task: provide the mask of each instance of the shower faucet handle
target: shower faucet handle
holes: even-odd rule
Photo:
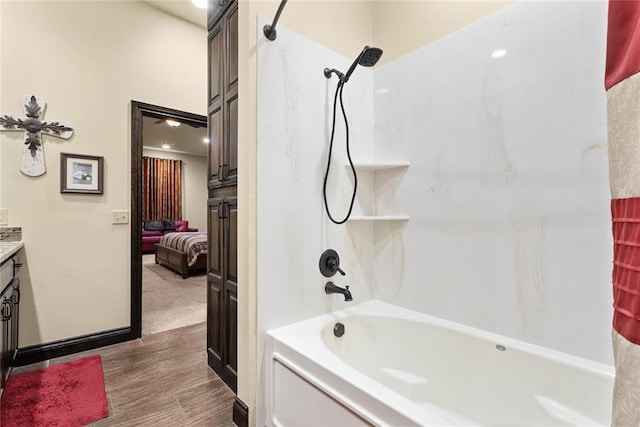
[[[340,259],[336,251],[332,249],[328,249],[323,252],[320,258],[319,265],[320,270],[322,274],[326,277],[332,277],[337,272],[344,276],[345,272],[340,268]]]
[[[343,275],[343,276],[347,274],[341,269],[339,264],[332,260],[333,261],[329,261],[329,266],[339,273]]]
[[[339,272],[342,276],[345,276],[346,273],[339,267],[339,262],[335,259],[331,258],[333,259],[329,259],[327,263],[332,270],[335,271]]]

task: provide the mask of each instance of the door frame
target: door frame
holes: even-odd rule
[[[206,116],[131,100],[131,204],[130,208],[131,266],[130,313],[131,334],[138,339],[142,336],[142,174],[143,140],[143,117],[149,117],[161,119],[173,118],[183,123],[207,127],[207,120]],[[206,209],[206,200],[203,204],[203,209]]]

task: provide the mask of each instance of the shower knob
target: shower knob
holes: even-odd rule
[[[320,272],[326,277],[332,277],[337,272],[344,276],[346,274],[340,268],[340,260],[338,255],[336,251],[332,249],[328,249],[323,252],[320,258],[319,264]]]

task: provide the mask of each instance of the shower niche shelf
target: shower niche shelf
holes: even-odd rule
[[[409,167],[411,162],[403,161],[396,161],[394,162],[354,162],[353,165],[356,170],[372,172],[371,177],[373,181],[372,185],[374,202],[376,197],[376,181],[375,176],[377,171],[385,171],[392,174],[396,171],[398,172]],[[371,221],[374,222],[397,221],[407,221],[411,218],[407,215],[399,214],[391,214],[379,213],[375,215],[360,215],[356,214],[351,216],[348,221],[353,222]],[[350,168],[350,164],[346,162],[345,167]]]
[[[410,166],[410,162],[354,162],[353,166],[357,169],[374,171],[379,170],[397,169],[406,168]],[[348,163],[344,165],[350,169],[350,164]]]
[[[352,215],[347,221],[407,221],[410,219],[408,215],[382,215],[370,216]]]

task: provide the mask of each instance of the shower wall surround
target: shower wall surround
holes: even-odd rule
[[[324,67],[335,68],[346,72],[353,60],[342,56],[279,25],[277,42],[270,42],[262,38],[258,53],[258,275],[258,333],[346,306],[340,295],[324,295],[324,284],[330,279],[340,286],[350,284],[355,303],[370,299],[373,280],[372,228],[355,225],[333,225],[327,217],[322,200],[322,183],[327,160],[334,96],[337,78],[326,79],[323,73]],[[371,69],[359,67],[344,88],[343,97],[348,117],[352,159],[370,161],[373,157],[373,86]],[[333,216],[342,218],[348,209],[353,186],[351,171],[346,169],[345,132],[342,118],[338,115],[330,177],[326,189]],[[341,256],[341,267],[346,273],[345,277],[338,275],[326,280],[319,272],[319,259],[322,251],[334,248]],[[364,176],[359,179],[359,204],[369,205],[371,192]],[[258,34],[262,34],[264,21],[260,23]]]
[[[405,212],[412,218],[403,230],[379,224],[375,229],[374,298],[597,361],[612,364],[610,340],[612,305],[611,276],[612,250],[608,187],[606,101],[603,81],[606,37],[606,1],[552,2],[525,1],[508,8],[374,71],[375,158],[389,160],[411,160],[411,166],[393,192],[376,194],[376,202]]]
[[[409,222],[351,222],[338,226],[329,222],[322,201],[322,180],[326,164],[336,78],[327,81],[322,72],[325,67],[347,70],[351,61],[279,25],[277,42],[260,41],[258,51],[258,302],[259,360],[263,362],[263,333],[267,330],[346,306],[339,295],[325,295],[317,261],[323,249],[334,248],[340,253],[347,277],[334,276],[337,285],[351,284],[355,304],[373,298],[611,365],[611,243],[606,142],[606,98],[603,86],[607,2],[526,2],[518,3],[423,48],[373,70],[360,67],[343,90],[350,125],[353,161],[411,161],[410,167],[391,171],[361,172],[356,213],[396,212],[410,215]],[[345,164],[344,129],[339,118],[329,187],[329,202],[336,217],[347,210],[353,182]],[[495,59],[491,54],[502,49],[507,53]],[[258,23],[258,35],[266,22]]]
[[[327,80],[322,72],[326,66],[346,72],[352,61],[279,25],[277,41],[260,40],[258,51],[258,92],[257,251],[258,299],[257,303],[258,361],[265,363],[265,331],[371,299],[373,278],[373,229],[354,225],[334,225],[327,217],[322,200],[322,184],[327,161],[336,79]],[[371,160],[373,156],[373,85],[371,69],[359,67],[342,92],[348,118],[352,159]],[[348,209],[353,183],[350,172],[346,170],[345,131],[343,120],[338,115],[330,177],[327,184],[327,195],[333,216],[342,218]],[[319,272],[319,260],[323,250],[334,248],[340,256],[342,269],[347,275],[326,278]],[[354,301],[345,303],[341,295],[325,295],[324,286],[329,279],[340,286],[350,285]],[[365,177],[359,177],[359,197],[354,211],[371,204],[371,191]],[[258,425],[264,425],[266,389],[258,388],[257,409]],[[265,387],[264,366],[258,366],[259,387]],[[262,35],[262,28],[268,21],[260,20],[257,33]]]

